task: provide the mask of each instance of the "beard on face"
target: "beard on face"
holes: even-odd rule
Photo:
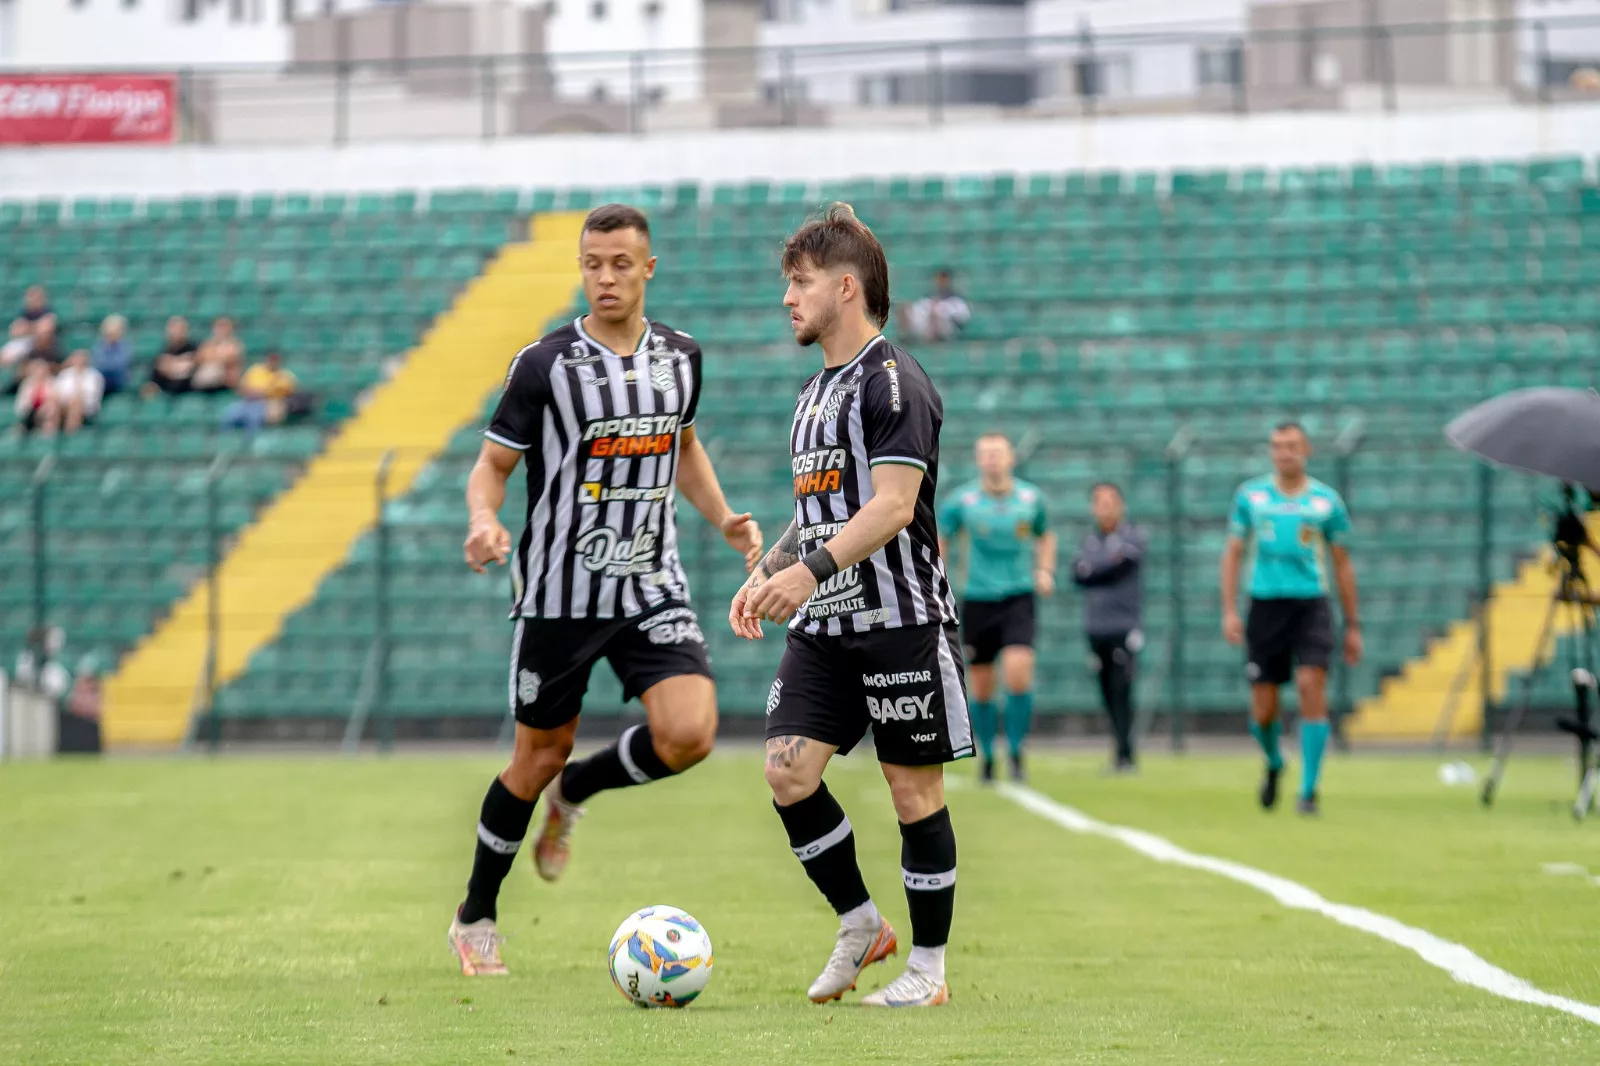
[[[810,346],[818,341],[823,334],[833,327],[839,316],[838,305],[834,304],[819,312],[805,323],[796,334],[796,342],[803,347]]]

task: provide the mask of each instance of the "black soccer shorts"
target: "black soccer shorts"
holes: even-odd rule
[[[963,669],[954,625],[930,624],[836,636],[788,632],[787,645],[767,700],[766,737],[801,736],[836,746],[846,755],[872,727],[878,760],[893,765],[937,765],[973,755],[973,735],[965,696]]]
[[[986,665],[995,662],[1002,648],[1010,646],[1034,647],[1036,633],[1035,600],[1033,593],[1022,593],[994,601],[965,601],[962,606],[962,637],[968,663],[975,665]]]
[[[1290,682],[1295,665],[1327,669],[1331,661],[1334,639],[1331,606],[1326,598],[1257,599],[1251,602],[1246,625],[1247,677],[1252,683],[1280,685]]]
[[[555,729],[578,716],[594,663],[605,657],[623,686],[624,700],[634,699],[663,679],[684,675],[712,676],[705,640],[693,609],[681,604],[667,604],[639,617],[608,619],[554,619],[526,618],[517,620],[513,641],[509,687],[511,708],[517,722],[538,729]]]

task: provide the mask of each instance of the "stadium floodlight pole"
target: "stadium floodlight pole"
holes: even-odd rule
[[[207,469],[205,484],[207,556],[207,633],[201,713],[206,723],[209,749],[214,753],[220,749],[220,719],[215,706],[221,634],[219,576],[220,569],[221,535],[219,513],[219,485],[230,464],[231,453],[221,449]]]
[[[1364,443],[1365,421],[1358,413],[1346,421],[1334,441],[1335,463],[1335,487],[1340,497],[1348,503],[1351,497],[1351,468],[1353,456]],[[1340,656],[1334,663],[1334,697],[1329,712],[1334,746],[1341,752],[1348,751],[1349,743],[1344,731],[1344,722],[1352,710],[1352,690],[1351,668]]]
[[[31,545],[33,561],[32,603],[33,623],[30,639],[31,649],[35,657],[36,676],[43,667],[48,650],[46,585],[47,579],[45,501],[46,486],[54,470],[56,460],[54,454],[42,457],[31,479]]]
[[[395,454],[390,448],[382,456],[378,464],[375,479],[376,507],[375,528],[376,542],[374,607],[375,611],[374,642],[376,657],[373,708],[378,716],[378,743],[380,751],[388,752],[393,749],[395,724],[389,700],[390,622],[390,525],[387,514],[389,476]]]
[[[1165,448],[1165,455],[1168,463],[1167,482],[1167,498],[1170,582],[1169,594],[1172,616],[1168,671],[1169,703],[1171,718],[1171,744],[1173,752],[1183,752],[1185,745],[1185,688],[1183,681],[1185,630],[1183,582],[1184,553],[1182,489],[1183,465],[1196,440],[1192,427],[1185,423],[1180,425]]]

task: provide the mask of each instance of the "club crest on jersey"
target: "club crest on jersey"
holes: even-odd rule
[[[843,403],[846,398],[856,390],[856,384],[852,382],[847,384],[841,384],[834,389],[825,403],[821,406],[820,416],[823,421],[830,422],[836,419]]]
[[[665,393],[676,387],[677,383],[676,369],[673,362],[669,359],[652,358],[649,363],[649,372],[651,384],[656,391]]]

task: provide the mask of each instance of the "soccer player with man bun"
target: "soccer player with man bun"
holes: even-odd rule
[[[889,312],[888,269],[882,246],[846,204],[835,204],[789,237],[782,259],[792,328],[800,345],[821,344],[824,366],[800,390],[790,435],[796,518],[730,604],[730,626],[742,638],[760,639],[762,620],[789,625],[786,648],[767,700],[767,778],[791,849],[842,921],[834,951],[807,993],[814,1003],[833,1001],[854,988],[862,969],[898,951],[896,933],[874,904],[857,863],[852,825],[822,777],[834,753],[848,753],[870,728],[900,827],[902,872],[912,927],[912,946],[904,973],[861,1001],[867,1006],[918,1007],[944,1004],[949,996],[944,967],[956,878],[956,839],[944,798],[943,763],[973,754],[953,598],[939,555],[934,507],[943,403],[921,366],[880,334]]]
[[[709,661],[679,556],[674,503],[678,490],[752,566],[761,556],[761,534],[750,515],[731,511],[693,427],[701,386],[701,351],[692,337],[644,317],[645,287],[655,268],[646,218],[633,207],[609,203],[589,213],[581,233],[579,262],[590,312],[522,350],[515,358],[466,492],[471,522],[464,550],[467,564],[480,573],[490,563],[512,564],[514,633],[508,693],[517,728],[511,764],[492,782],[482,805],[471,877],[448,936],[465,975],[503,975],[496,924],[496,899],[529,827],[539,794],[545,794],[548,812],[535,849],[535,866],[544,880],[558,879],[567,864],[570,834],[586,799],[600,791],[648,783],[683,772],[711,750],[718,717]],[[568,763],[590,672],[604,657],[623,684],[624,698],[642,700],[648,722],[627,729],[615,744],[580,762]],[[510,535],[498,519],[507,481],[520,461],[526,468],[529,511],[513,558]]]

